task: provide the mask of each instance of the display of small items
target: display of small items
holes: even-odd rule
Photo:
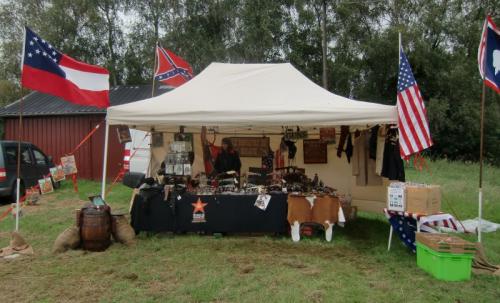
[[[184,141],[175,141],[170,144],[170,152],[167,153],[165,160],[165,175],[190,176],[192,173],[192,169],[189,154],[192,150],[191,143]]]

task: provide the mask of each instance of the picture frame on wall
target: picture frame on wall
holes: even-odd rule
[[[303,150],[304,164],[324,164],[328,162],[327,155],[327,143],[326,143],[319,139],[303,139]]]
[[[154,147],[163,147],[164,143],[163,137],[163,133],[159,132],[152,132],[151,137],[151,146]]]
[[[130,131],[128,126],[124,125],[121,125],[117,127],[117,131],[118,139],[121,145],[122,144],[127,143],[132,141]]]

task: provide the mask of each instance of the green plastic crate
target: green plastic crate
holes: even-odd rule
[[[433,250],[425,245],[417,242],[417,266],[429,273],[439,280],[450,281],[461,281],[470,280],[472,259],[474,258],[474,254],[458,254],[438,252]]]

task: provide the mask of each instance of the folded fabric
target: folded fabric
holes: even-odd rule
[[[11,237],[10,245],[1,249],[0,250],[0,257],[3,258],[14,255],[14,254],[27,255],[32,255],[34,254],[33,249],[24,239],[20,234],[16,232],[12,232]]]

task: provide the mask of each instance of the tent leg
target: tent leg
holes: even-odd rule
[[[393,227],[391,223],[390,228],[388,242],[388,246],[387,250],[390,251],[392,242],[393,234]]]
[[[107,169],[107,159],[108,151],[109,131],[109,125],[107,120],[106,119],[105,128],[105,136],[103,160],[102,181],[101,193],[101,197],[105,200],[106,185]]]

